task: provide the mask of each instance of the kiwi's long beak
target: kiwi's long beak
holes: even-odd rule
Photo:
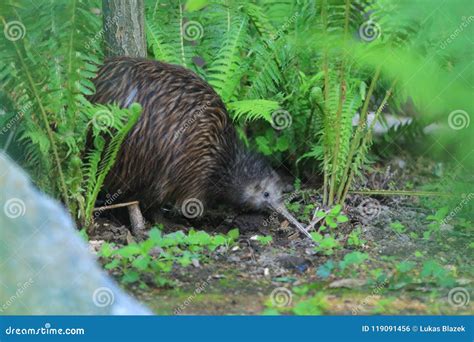
[[[292,224],[305,235],[310,239],[313,241],[312,237],[311,236],[308,232],[303,226],[303,225],[296,220],[283,205],[274,205],[276,206],[272,206],[272,208],[282,215]]]

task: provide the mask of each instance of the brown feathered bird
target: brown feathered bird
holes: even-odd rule
[[[304,229],[286,210],[282,201],[282,183],[278,175],[261,156],[246,149],[240,141],[222,100],[209,84],[193,72],[180,66],[139,58],[120,57],[107,60],[94,80],[96,92],[90,99],[94,103],[115,103],[122,107],[127,107],[135,101],[143,107],[141,116],[124,143],[117,157],[117,161],[106,180],[105,187],[108,192],[115,192],[120,189],[126,198],[139,200],[143,210],[157,210],[164,204],[170,203],[179,207],[186,217],[196,217],[203,212],[204,207],[216,203],[226,203],[236,207],[259,210],[276,209],[307,235]]]

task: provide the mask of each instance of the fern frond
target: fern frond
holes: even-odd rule
[[[244,41],[245,32],[247,25],[245,18],[241,18],[238,24],[233,26],[231,30],[227,34],[222,46],[215,59],[208,70],[208,81],[219,94],[225,103],[231,100],[232,97],[235,93],[240,81],[241,77],[245,71],[243,67],[242,59],[240,55],[241,51],[241,47]]]
[[[148,46],[151,47],[154,57],[158,60],[171,63],[176,62],[177,58],[174,56],[174,52],[172,47],[165,39],[164,34],[156,24],[150,20],[146,20],[146,26],[147,38]]]
[[[227,106],[231,112],[234,120],[239,120],[243,118],[247,121],[253,121],[259,119],[263,119],[271,123],[272,121],[272,113],[280,107],[278,102],[274,101],[266,100],[243,100],[241,101],[236,101],[228,103]]]
[[[88,173],[89,175],[87,187],[91,192],[89,193],[86,201],[85,214],[85,218],[86,222],[90,222],[95,202],[105,180],[105,178],[115,163],[117,155],[123,142],[130,131],[136,123],[141,113],[141,106],[135,103],[128,109],[109,108],[114,117],[122,116],[118,112],[124,113],[127,121],[113,135],[103,149],[99,144],[99,150],[90,154],[89,167]],[[98,153],[103,151],[103,152],[99,158]],[[100,160],[99,165],[97,162]]]

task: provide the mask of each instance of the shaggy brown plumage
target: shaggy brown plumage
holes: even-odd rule
[[[116,164],[106,179],[105,187],[108,192],[121,191],[129,199],[139,200],[143,209],[156,209],[167,202],[181,207],[188,199],[197,199],[205,205],[213,200],[251,209],[282,208],[281,195],[282,186],[278,176],[262,157],[247,150],[239,140],[222,100],[209,84],[191,71],[179,66],[138,58],[119,57],[108,60],[101,68],[95,80],[96,92],[89,100],[96,103],[116,103],[125,108],[135,101],[141,104],[143,111],[138,122],[129,134],[119,153]]]

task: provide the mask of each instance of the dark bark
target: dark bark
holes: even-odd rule
[[[108,57],[118,56],[147,57],[145,34],[145,17],[144,0],[103,0],[104,27],[105,49],[105,55]]]

